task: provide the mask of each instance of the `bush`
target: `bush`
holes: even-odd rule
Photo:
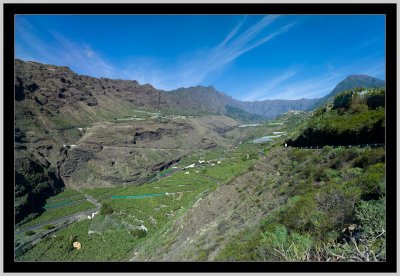
[[[309,228],[309,225],[312,214],[316,211],[317,207],[318,207],[316,201],[313,199],[312,194],[307,194],[302,196],[296,197],[296,200],[288,206],[287,210],[284,213],[282,219],[283,224],[292,229],[301,231]]]
[[[281,222],[290,229],[302,232],[306,231],[319,238],[324,238],[324,233],[331,231],[336,231],[341,228],[344,224],[352,222],[355,206],[359,199],[361,194],[360,188],[348,185],[341,185],[328,183],[327,185],[316,191],[315,190],[302,196],[297,197],[296,201],[288,205],[287,209],[282,216]]]
[[[350,109],[350,112],[354,114],[356,113],[360,113],[365,112],[368,110],[368,106],[365,104],[361,104],[357,103],[359,104],[353,104]]]
[[[356,182],[363,191],[364,199],[378,199],[385,196],[385,164],[381,163],[376,164],[368,167],[366,171]]]
[[[367,94],[367,98],[366,102],[369,107],[373,109],[380,107],[384,107],[385,105],[385,90],[383,89],[375,89],[373,90]]]
[[[359,167],[365,169],[369,166],[378,163],[382,162],[381,163],[385,162],[385,149],[383,148],[370,149],[367,148],[359,157],[354,160],[353,166],[355,167]]]
[[[103,203],[100,210],[100,214],[103,215],[109,215],[113,213],[114,211],[111,206],[110,207],[107,203]]]
[[[344,109],[348,109],[350,106],[352,102],[353,91],[349,90],[351,91],[346,91],[342,92],[335,96],[333,103],[333,109],[343,108]]]
[[[362,175],[364,171],[362,168],[354,167],[356,168],[348,168],[343,171],[342,171],[341,175],[344,181],[347,181],[352,180]]]
[[[327,182],[330,180],[336,179],[340,177],[340,176],[337,170],[329,169],[331,168],[327,168],[322,170],[320,175],[318,181],[322,181]]]
[[[49,224],[51,225],[47,225],[43,226],[43,229],[48,230],[56,228],[54,227],[56,226]]]
[[[362,231],[368,236],[374,236],[382,232],[385,228],[385,205],[383,200],[371,200],[369,201],[362,201],[357,207],[355,212],[356,216],[362,227]]]
[[[313,241],[309,235],[302,235],[298,233],[294,232],[289,234],[285,226],[281,225],[277,225],[274,231],[267,231],[262,234],[261,245],[266,251],[273,254],[280,259],[287,261],[304,261],[308,260],[309,253],[313,243]]]
[[[318,224],[318,230],[324,232],[336,229],[347,223],[350,223],[353,219],[353,217],[355,206],[361,195],[360,189],[351,186],[347,184],[342,185],[329,185],[321,191],[317,193],[315,197],[318,204],[318,210],[324,213],[321,216],[321,220]]]
[[[26,236],[31,236],[37,233],[31,230],[30,230],[26,232],[25,233]]]
[[[146,236],[147,234],[147,232],[143,229],[135,229],[130,231],[131,236],[136,237],[139,239],[140,239]]]

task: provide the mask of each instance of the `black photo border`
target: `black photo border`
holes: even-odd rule
[[[397,214],[396,205],[397,194],[396,179],[396,127],[396,77],[397,73],[396,68],[397,7],[395,3],[369,4],[304,4],[298,3],[292,4],[163,4],[14,4],[4,3],[3,7],[4,11],[3,25],[4,31],[4,61],[3,65],[4,75],[4,98],[3,107],[4,129],[4,149],[3,210],[4,222],[3,226],[4,233],[3,240],[4,244],[3,253],[4,272],[393,272],[397,271],[396,262],[397,258],[396,251],[397,242],[396,231]],[[14,262],[14,187],[10,184],[14,182],[14,103],[14,53],[14,18],[15,14],[381,14],[386,16],[386,163],[387,203],[386,207],[387,223],[387,262],[364,262],[360,263],[338,262],[223,262]]]

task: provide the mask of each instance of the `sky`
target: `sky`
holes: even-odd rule
[[[69,67],[78,74],[117,79],[137,80],[141,84],[149,83],[158,89],[168,90],[199,85],[208,86],[212,85],[218,90],[239,100],[252,101],[271,99],[286,99],[317,98],[325,96],[341,81],[351,74],[365,74],[385,80],[385,17],[381,15],[114,15],[15,15],[15,56],[19,59]]]

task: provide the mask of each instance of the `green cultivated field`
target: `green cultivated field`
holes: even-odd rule
[[[220,182],[224,183],[247,170],[255,161],[256,155],[252,154],[251,158],[247,159],[247,152],[254,153],[260,151],[257,145],[243,145],[231,152],[226,152],[220,165],[216,163],[224,152],[212,153],[200,156],[192,156],[181,162],[186,165],[201,159],[213,160],[214,166],[210,164],[196,164],[195,168],[176,172],[155,182],[149,183],[139,186],[132,186],[112,188],[100,188],[81,191],[92,196],[104,205],[108,205],[112,209],[112,214],[103,215],[97,214],[92,221],[88,219],[71,225],[55,233],[55,236],[46,238],[17,259],[25,261],[124,261],[132,257],[136,249],[140,247],[153,249],[166,240],[159,240],[173,223],[199,199],[217,188]],[[76,212],[80,205],[90,208],[87,201],[73,205],[57,208],[45,212],[39,217],[30,222],[26,226],[36,224]],[[78,192],[68,190],[48,200],[51,202],[59,202],[79,195]],[[160,196],[137,198],[112,198],[112,196],[127,196],[148,195],[150,194],[165,194]],[[78,241],[83,245],[80,250],[73,249],[71,245],[74,241]],[[177,168],[183,168],[180,163]]]
[[[86,201],[82,201],[75,204],[64,206],[58,208],[50,209],[46,211],[36,218],[20,226],[20,228],[23,228],[39,224],[59,218],[66,216],[72,215],[79,212],[91,209],[95,207],[92,203]]]

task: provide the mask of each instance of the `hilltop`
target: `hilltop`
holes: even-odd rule
[[[355,89],[347,90],[336,95],[333,101],[329,102],[324,106],[315,111],[312,117],[302,125],[297,131],[293,133],[291,139],[287,140],[288,145],[299,146],[350,145],[361,145],[368,144],[385,143],[385,90],[382,88],[371,88],[369,89],[357,88]]]
[[[366,75],[349,75],[348,77],[336,85],[334,89],[327,95],[319,99],[309,110],[313,110],[324,105],[330,101],[333,100],[336,95],[344,91],[355,88],[380,88],[385,87],[385,81]]]

